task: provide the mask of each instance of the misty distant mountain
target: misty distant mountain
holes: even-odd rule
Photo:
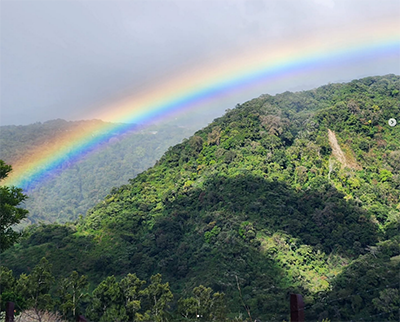
[[[171,145],[181,142],[183,138],[190,136],[195,131],[190,126],[184,127],[170,124],[148,127],[137,131],[133,131],[120,135],[116,132],[108,141],[99,151],[89,154],[76,163],[64,165],[63,169],[28,192],[29,198],[25,203],[25,207],[29,210],[28,222],[63,222],[76,220],[79,215],[85,216],[86,211],[106,196],[112,188],[125,184],[131,179],[154,164]],[[24,126],[0,126],[0,159],[11,165],[20,159],[27,160],[39,149],[45,149],[49,144],[56,145],[60,136],[68,132],[78,135],[89,135],[91,128],[103,127],[108,124],[99,120],[69,121],[58,119],[40,123],[40,122]]]

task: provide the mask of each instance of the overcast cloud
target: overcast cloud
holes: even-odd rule
[[[344,24],[364,22],[387,16],[400,15],[400,0],[234,0],[210,1],[179,0],[171,1],[157,0],[135,1],[37,1],[1,0],[1,108],[0,125],[26,124],[58,118],[73,120],[82,119],[99,102],[132,93],[141,86],[149,86],[154,81],[213,58],[231,54],[244,48],[277,41],[283,38],[307,37],[307,33],[335,28]],[[344,71],[331,72],[328,80],[326,75],[310,83],[306,81],[292,84],[292,88],[265,88],[264,92],[272,94],[280,91],[305,89],[321,85],[327,82],[345,81],[370,75],[400,74],[399,60],[369,64],[347,75]],[[221,106],[221,112],[233,106]],[[246,101],[252,97],[242,97]]]

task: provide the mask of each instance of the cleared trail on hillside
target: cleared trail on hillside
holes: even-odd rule
[[[328,129],[328,136],[330,145],[332,149],[332,155],[341,163],[343,167],[346,167],[358,170],[361,170],[362,168],[361,166],[357,164],[356,160],[352,159],[350,155],[350,160],[347,158],[337,141],[336,135],[335,134],[332,130]]]
[[[328,130],[328,136],[331,148],[332,148],[332,152],[333,156],[337,158],[338,160],[344,167],[349,166],[347,162],[346,158],[342,150],[337,141],[335,133],[329,129]]]

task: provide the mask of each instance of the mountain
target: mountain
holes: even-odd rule
[[[49,223],[54,222],[62,223],[75,220],[81,215],[85,215],[88,209],[92,207],[106,196],[112,188],[124,184],[154,164],[170,146],[182,141],[183,138],[188,137],[195,132],[193,128],[166,124],[136,130],[121,135],[117,132],[108,141],[103,148],[88,154],[78,162],[73,164],[63,164],[63,169],[59,174],[42,182],[34,188],[28,191],[29,199],[25,202],[25,206],[29,211],[28,223],[45,222]],[[40,147],[41,152],[61,143],[62,135],[66,133],[77,136],[90,135],[92,129],[102,128],[109,124],[98,120],[76,121],[67,121],[59,119],[25,126],[0,126],[0,159],[12,165],[20,159],[30,160]]]
[[[369,77],[342,84],[330,84],[313,90],[293,93],[287,92],[274,96],[264,95],[237,106],[183,142],[170,148],[155,165],[124,185],[116,188],[77,222],[64,225],[39,225],[30,227],[25,239],[1,255],[1,262],[17,275],[30,271],[44,255],[53,265],[53,272],[58,277],[67,275],[74,270],[86,275],[94,286],[110,275],[121,278],[132,272],[144,280],[159,272],[168,283],[175,296],[170,308],[171,320],[184,321],[184,316],[175,314],[179,297],[184,297],[195,287],[201,284],[225,295],[229,318],[249,315],[261,321],[280,321],[288,319],[288,293],[299,293],[304,296],[306,321],[329,319],[333,321],[362,320],[367,321],[398,320],[400,255],[400,126],[390,127],[387,120],[400,117],[400,76]]]

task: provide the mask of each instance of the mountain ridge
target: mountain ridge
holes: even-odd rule
[[[398,295],[388,298],[388,294],[398,294],[397,273],[400,267],[394,259],[400,254],[398,232],[400,220],[400,132],[398,127],[389,127],[386,120],[400,113],[399,90],[400,76],[388,75],[361,79],[344,84],[330,84],[311,91],[266,95],[241,104],[183,142],[170,148],[153,167],[141,173],[127,184],[113,189],[108,196],[74,224],[31,227],[29,237],[2,255],[2,262],[18,274],[33,266],[42,255],[54,264],[55,271],[62,276],[73,270],[86,274],[94,284],[111,274],[121,278],[132,271],[142,278],[148,278],[150,274],[161,273],[177,294],[183,295],[200,283],[226,295],[227,306],[231,314],[246,314],[242,299],[255,317],[262,320],[281,320],[287,311],[286,298],[289,293],[303,293],[309,319],[320,320],[327,318],[335,321],[357,319],[371,320],[375,315],[395,320]],[[335,132],[339,147],[349,147],[361,169],[344,168],[333,156],[327,129]],[[243,298],[238,294],[236,280],[241,286]],[[25,258],[23,265],[17,258]]]

